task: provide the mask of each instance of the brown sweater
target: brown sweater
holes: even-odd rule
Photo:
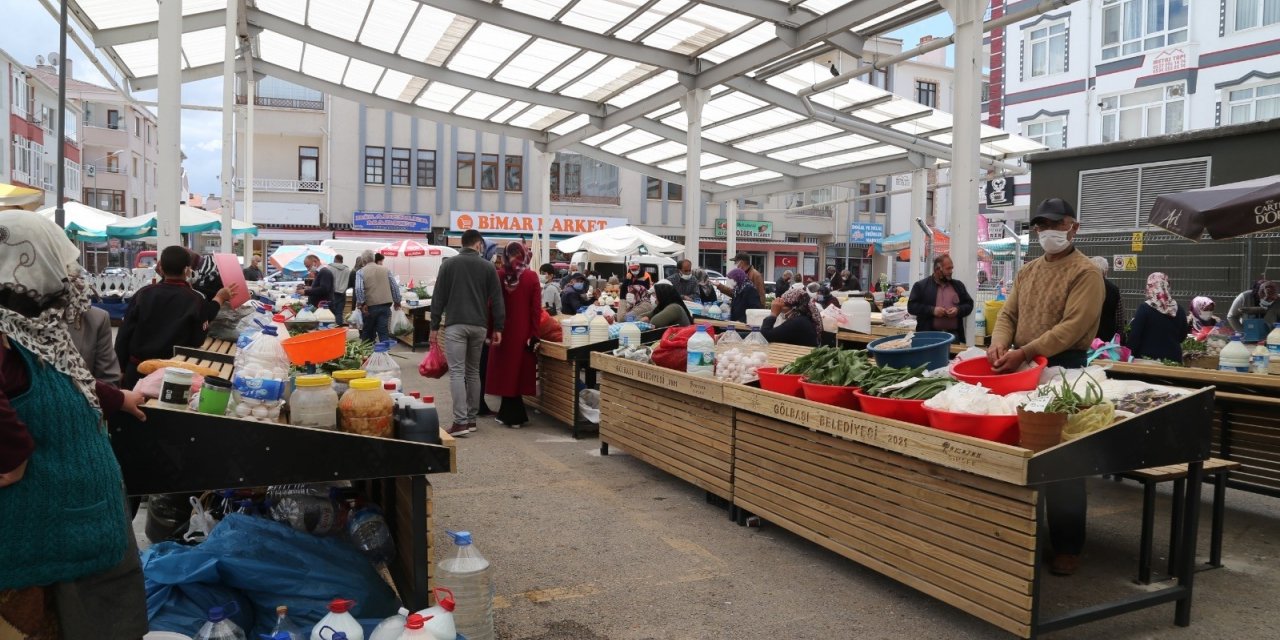
[[[1074,248],[1068,255],[1051,263],[1040,257],[1026,265],[1017,274],[1014,288],[999,316],[992,337],[992,345],[1016,346],[1024,350],[1028,358],[1040,355],[1051,357],[1070,350],[1087,350],[1096,334],[1105,293],[1102,275],[1084,254]]]

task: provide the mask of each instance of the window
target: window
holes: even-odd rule
[[[436,152],[433,150],[417,150],[416,169],[417,187],[436,187]]]
[[[1067,64],[1067,26],[1065,21],[1034,28],[1029,33],[1025,44],[1026,50],[1024,55],[1030,62],[1029,67],[1030,77],[1039,77],[1066,72]]]
[[[111,173],[120,173],[119,160],[119,154],[111,154],[106,157],[106,172]]]
[[[652,177],[647,177],[646,182],[646,198],[652,200],[660,200],[662,196],[662,182],[660,179]]]
[[[135,137],[142,138],[142,121],[140,116],[135,115],[135,124],[134,131]]]
[[[886,70],[877,68],[861,77],[862,81],[886,91],[890,91],[890,70]],[[859,67],[872,66],[871,62],[865,61],[859,61]]]
[[[121,190],[99,189],[85,189],[84,191],[86,204],[104,210],[121,214],[126,213],[125,204],[125,192]]]
[[[298,180],[301,182],[318,182],[318,169],[319,151],[318,147],[304,146],[298,147]]]
[[[138,200],[136,197],[131,199],[132,209],[131,207],[131,212],[133,216],[138,216]]]
[[[936,108],[938,105],[938,82],[916,80],[916,102],[926,106]]]
[[[456,154],[457,176],[457,188],[464,189],[475,189],[475,154],[471,152],[459,152]]]
[[[107,128],[112,129],[119,129],[120,115],[118,110],[111,109],[107,111]]]
[[[1228,4],[1234,16],[1233,20],[1234,30],[1238,31],[1255,27],[1275,24],[1280,21],[1280,3],[1276,0],[1229,0]]]
[[[141,175],[139,172],[139,158],[135,155],[133,158],[133,174],[131,175],[137,176]]]
[[[667,182],[667,196],[669,201],[683,201],[683,185]]]
[[[364,173],[364,180],[366,184],[384,184],[384,180],[385,160],[384,155],[385,151],[384,147],[370,146],[365,146]]]
[[[1065,119],[1060,117],[1042,121],[1023,123],[1023,135],[1042,144],[1050,149],[1058,149],[1065,148]]]
[[[480,171],[481,187],[484,190],[498,190],[498,154],[482,154]]]
[[[1227,90],[1227,104],[1223,110],[1226,117],[1226,124],[1236,124],[1270,119],[1280,117],[1280,81],[1243,89]]]
[[[872,198],[857,200],[855,208],[858,213],[874,215],[884,215],[887,211],[887,197]],[[877,193],[881,193],[887,191],[887,186],[886,181],[862,181],[858,183],[858,192],[860,196],[867,196]]]
[[[1177,133],[1183,131],[1185,114],[1185,84],[1179,83],[1115,96],[1106,97],[1101,100],[1102,122],[1102,142],[1106,142]]]
[[[551,201],[592,204],[620,205],[619,170],[616,166],[581,155],[570,153],[558,153],[550,168]]]
[[[518,155],[509,155],[505,157],[505,190],[517,192],[522,191],[523,185],[523,167],[522,156]]]
[[[1185,42],[1188,38],[1188,0],[1144,0],[1120,0],[1103,0],[1102,56],[1104,60]]]
[[[410,172],[411,150],[404,148],[393,148],[392,152],[390,177],[392,185],[401,186],[409,186],[411,183]]]
[[[146,124],[146,142],[149,146],[152,142],[152,134],[153,128],[150,124]]]
[[[81,179],[82,169],[81,165],[68,159],[64,159],[64,171],[65,189],[67,193],[76,193],[80,191],[81,187]]]
[[[15,135],[12,144],[12,168],[14,180],[34,186],[39,186],[40,160],[43,154],[43,149],[40,145],[20,136]]]

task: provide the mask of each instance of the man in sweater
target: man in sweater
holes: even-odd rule
[[[372,340],[376,338],[379,343],[389,340],[389,321],[393,303],[397,307],[400,303],[399,286],[390,272],[383,264],[384,256],[375,253],[372,264],[367,264],[357,273],[355,290],[357,307],[362,311],[364,322],[361,338],[365,340]]]
[[[347,291],[350,285],[351,275],[351,270],[344,262],[343,256],[339,253],[327,268],[333,273],[333,289],[330,308],[334,315],[338,325],[345,325],[345,308],[347,296]]]
[[[501,344],[505,320],[505,305],[496,269],[479,254],[484,246],[483,236],[473,229],[465,231],[461,239],[463,248],[458,255],[445,261],[440,268],[433,293],[431,310],[432,340],[434,346],[443,332],[444,348],[449,366],[453,421],[447,432],[455,436],[464,436],[476,430],[476,419],[481,403],[480,361],[486,337],[492,326],[491,344],[497,346]]]
[[[1050,366],[1083,368],[1086,364],[1087,351],[1097,331],[1105,296],[1102,274],[1072,243],[1079,228],[1071,205],[1058,197],[1041,202],[1030,223],[1046,255],[1025,265],[1017,274],[1013,289],[997,319],[987,356],[997,372],[1005,373],[1014,371],[1037,356],[1047,357]],[[1077,569],[1085,541],[1087,496],[1083,478],[1045,485],[1046,511],[1053,553],[1049,570],[1056,575],[1072,575]]]

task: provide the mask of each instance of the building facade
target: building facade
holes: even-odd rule
[[[43,206],[56,205],[56,171],[58,151],[57,140],[58,118],[63,116],[58,107],[56,71],[52,85],[40,70],[28,68],[0,49],[0,66],[6,79],[5,86],[0,91],[4,107],[0,131],[4,135],[5,152],[0,155],[0,181],[42,190],[45,194]],[[78,105],[69,104],[66,113],[67,122],[63,142],[65,154],[65,196],[77,200],[80,195],[82,143],[79,125],[80,111]]]

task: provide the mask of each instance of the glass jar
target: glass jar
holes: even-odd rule
[[[340,370],[333,372],[332,376],[333,380],[333,388],[336,394],[340,397],[345,394],[349,387],[349,383],[353,380],[367,377],[364,370],[355,369],[353,370]]]
[[[327,375],[306,375],[296,377],[295,383],[297,388],[292,394],[289,401],[290,425],[303,426],[335,430],[337,426],[337,409],[340,399],[333,389],[332,380]]]
[[[339,403],[339,410],[341,417],[341,431],[362,435],[382,437],[390,437],[392,433],[393,402],[389,394],[384,391],[380,380],[372,378],[361,378],[350,382],[349,389],[342,397]]]

